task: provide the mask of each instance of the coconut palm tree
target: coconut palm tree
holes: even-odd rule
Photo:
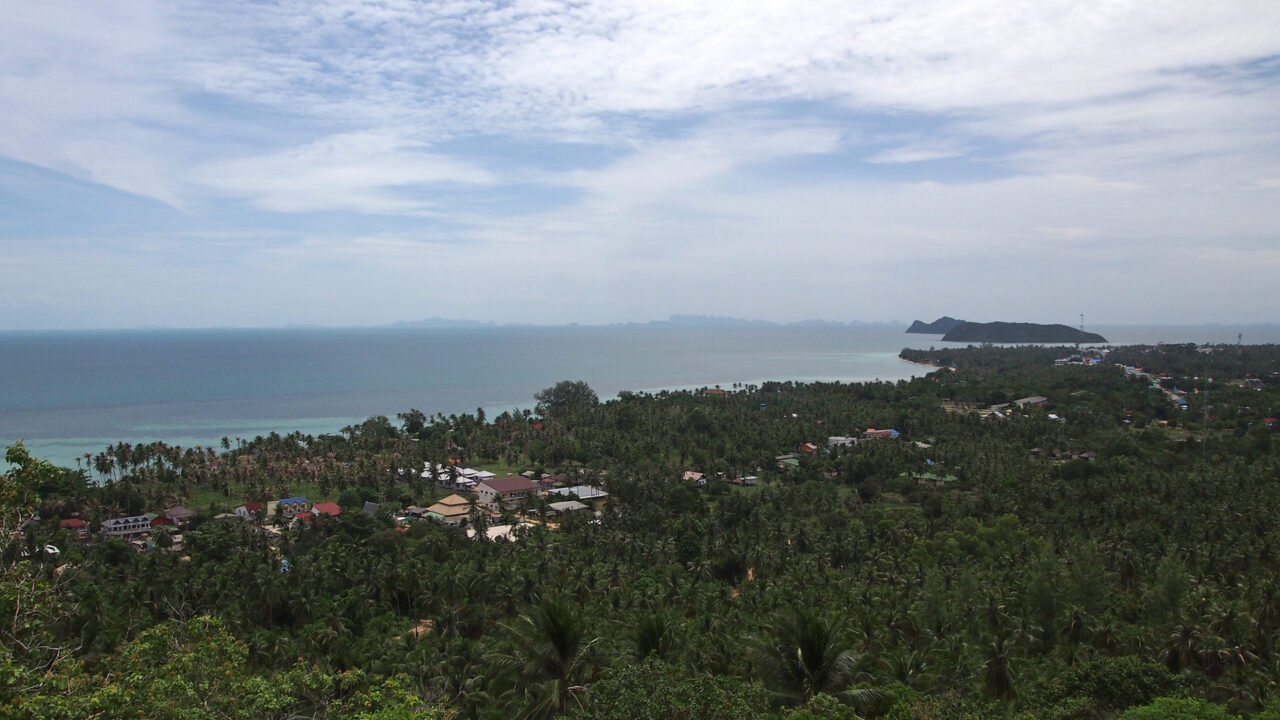
[[[797,609],[783,615],[769,628],[764,636],[753,640],[756,663],[780,700],[787,704],[803,703],[819,693],[829,694],[855,705],[868,703],[880,698],[883,693],[874,689],[854,689],[850,687],[860,676],[857,656],[847,645],[840,623],[823,615],[816,609]]]
[[[584,618],[576,611],[558,600],[546,599],[512,623],[501,625],[509,636],[510,646],[491,653],[488,658],[500,677],[516,683],[506,694],[516,709],[514,716],[520,718],[544,718],[566,713],[570,707],[578,704],[588,682],[593,681],[602,661],[602,638],[589,634]]]
[[[1013,645],[1006,637],[997,637],[986,646],[985,653],[985,661],[983,671],[983,685],[986,692],[992,696],[1006,701],[1016,696],[1015,681],[1011,665],[1011,657],[1013,653]]]
[[[677,654],[679,643],[668,616],[660,612],[645,613],[636,618],[626,634],[626,643],[632,655],[639,661],[652,654],[667,662],[673,661]]]

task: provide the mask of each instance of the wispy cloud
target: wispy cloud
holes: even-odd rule
[[[282,212],[342,210],[379,214],[432,214],[439,208],[428,192],[432,186],[451,183],[486,184],[493,182],[492,174],[469,163],[428,152],[423,144],[401,139],[390,133],[368,132],[333,135],[309,144],[264,156],[214,162],[197,171],[195,178],[222,194],[244,198],[265,209]]]

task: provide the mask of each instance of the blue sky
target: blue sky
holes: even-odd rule
[[[377,324],[435,316],[533,323],[643,321],[685,312],[769,319],[906,320],[950,315],[978,320],[1121,323],[1280,322],[1280,3],[917,1],[744,3],[636,1],[382,2],[75,2],[0,2],[0,329]]]

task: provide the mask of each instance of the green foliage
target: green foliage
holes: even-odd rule
[[[1119,720],[1234,720],[1237,716],[1230,713],[1222,706],[1196,699],[1182,698],[1166,698],[1160,698],[1149,704],[1131,708],[1119,716]]]
[[[579,611],[557,600],[545,599],[513,623],[504,626],[510,645],[500,648],[490,655],[490,660],[501,673],[508,686],[507,695],[520,710],[519,717],[547,717],[581,704],[586,685],[595,678],[603,658],[601,638],[592,634],[587,621]]]
[[[653,656],[638,663],[615,667],[590,687],[583,707],[574,710],[570,716],[576,720],[746,720],[758,717],[766,699],[762,687],[730,677],[718,677],[665,663]]]
[[[565,380],[535,394],[538,415],[549,418],[564,419],[579,418],[597,406],[599,400],[594,390],[584,381],[569,381]]]
[[[862,720],[855,710],[834,697],[823,693],[819,693],[808,700],[803,706],[791,709],[783,715],[783,720]]]
[[[1043,716],[1060,718],[1109,716],[1132,706],[1145,704],[1175,689],[1176,679],[1162,665],[1133,656],[1095,658],[1077,663],[1061,676],[1052,680],[1039,702],[1061,708],[1057,713]]]
[[[899,701],[883,716],[884,720],[988,720],[993,717],[998,717],[1002,714],[997,707],[987,702],[954,693],[948,693],[929,697],[916,697]]]
[[[251,719],[281,712],[288,704],[288,697],[275,691],[270,682],[249,672],[247,665],[248,649],[225,631],[215,618],[197,618],[184,625],[165,624],[153,627],[123,648],[115,658],[115,668],[85,703],[90,711],[108,718],[146,718],[156,720],[181,720],[214,717]]]
[[[851,689],[851,685],[861,677],[858,671],[858,658],[848,646],[840,623],[824,615],[816,608],[802,608],[783,613],[768,629],[765,634],[754,641],[757,662],[768,683],[784,703],[807,702],[819,694],[837,695],[850,702],[869,703],[882,696],[877,690]]]
[[[406,689],[407,677],[399,676],[389,679],[379,686],[360,692],[348,699],[340,701],[329,708],[326,717],[336,720],[448,720],[455,716],[448,709],[430,705]]]
[[[56,485],[63,474],[62,470],[44,460],[32,457],[22,443],[18,442],[6,450],[5,460],[12,467],[0,476],[0,530],[3,534],[0,538],[7,540],[12,532],[33,513],[37,502],[36,489],[42,485]]]

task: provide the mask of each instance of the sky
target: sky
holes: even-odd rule
[[[0,319],[0,329],[326,325],[372,325],[432,317],[543,324],[645,321],[689,313],[773,320],[931,320],[943,314],[974,320],[1159,324],[1279,322],[1280,312],[1280,3],[1270,0],[1161,1],[949,0],[739,2],[643,0],[379,1],[0,0]]]

